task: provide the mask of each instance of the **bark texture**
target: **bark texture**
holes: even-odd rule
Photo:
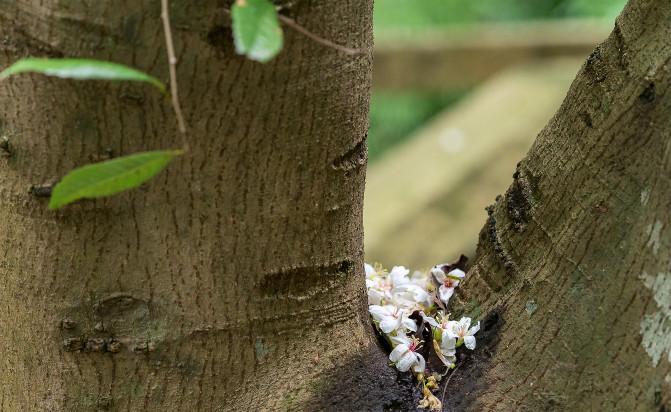
[[[619,18],[610,37],[593,52],[580,71],[559,111],[540,134],[525,159],[517,167],[511,187],[489,209],[489,218],[481,233],[477,255],[460,298],[461,309],[484,319],[484,328],[476,355],[466,359],[451,381],[445,410],[562,410],[667,411],[671,406],[671,311],[671,232],[670,223],[671,179],[671,3],[653,0],[631,0]]]
[[[17,77],[0,83],[0,123],[6,142],[0,170],[0,411],[117,411],[374,409],[404,405],[406,395],[380,393],[397,379],[373,341],[363,293],[361,212],[366,156],[365,140],[370,81],[370,54],[351,58],[287,30],[286,49],[271,63],[263,66],[235,55],[226,11],[231,1],[172,1],[171,11],[177,52],[180,94],[189,129],[190,152],[143,188],[104,200],[81,202],[56,213],[47,211],[43,186],[74,168],[108,156],[182,146],[169,101],[146,86],[125,83],[67,81],[35,75]],[[131,65],[168,81],[159,1],[0,0],[1,67],[25,56],[92,57]],[[371,50],[371,0],[299,0],[283,11],[313,32],[347,46]]]

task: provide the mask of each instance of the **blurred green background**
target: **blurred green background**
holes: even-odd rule
[[[493,22],[512,22],[532,20],[578,18],[598,18],[612,21],[621,10],[627,0],[376,0],[374,19],[375,37],[379,40],[402,32],[410,34],[451,27]],[[377,91],[373,92],[370,120],[369,143],[369,162],[375,162],[387,150],[402,141],[433,116],[457,101],[467,93],[467,89],[461,89],[427,93],[410,91],[398,92]]]

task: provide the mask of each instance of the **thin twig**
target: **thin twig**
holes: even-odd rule
[[[337,44],[316,34],[311,32],[292,19],[277,12],[278,20],[294,30],[318,43],[352,56],[364,54],[362,49],[351,48]],[[225,7],[224,12],[230,15],[231,14],[231,10]]]
[[[170,23],[168,0],[161,0],[161,15],[165,36],[165,40],[169,63],[170,85],[170,91],[175,114],[177,118],[179,131],[184,135],[186,132],[186,127],[181,108],[178,95],[178,90],[176,68],[177,60],[175,53]],[[185,140],[184,143],[186,149],[187,143]]]
[[[363,50],[359,49],[351,48],[340,45],[333,42],[327,39],[321,37],[311,32],[304,27],[300,25],[294,20],[288,17],[278,13],[278,19],[283,23],[289,27],[309,38],[318,43],[342,52],[349,55],[359,55],[363,54]]]
[[[446,394],[446,390],[449,384],[451,379],[458,369],[460,365],[460,364],[456,366],[448,378],[445,384],[442,395],[441,400],[441,404],[444,404],[444,399]]]

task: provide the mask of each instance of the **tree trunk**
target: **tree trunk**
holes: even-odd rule
[[[230,1],[173,1],[171,10],[177,51],[180,94],[186,114],[190,152],[143,188],[107,199],[79,203],[55,213],[47,210],[42,188],[29,193],[29,187],[51,182],[75,167],[112,155],[182,146],[169,101],[145,85],[67,81],[35,75],[13,78],[1,83],[0,120],[9,151],[0,160],[0,302],[0,411],[178,411],[322,409],[369,409],[406,402],[408,393],[386,390],[397,378],[376,346],[365,307],[361,226],[371,55],[348,57],[287,30],[286,48],[271,64],[261,65],[235,55],[227,12]],[[130,65],[168,80],[159,1],[112,1],[0,0],[1,66],[27,55],[92,57]],[[299,0],[283,11],[308,29],[344,45],[371,50],[371,0],[328,1]]]
[[[671,231],[669,227],[671,190],[671,80],[670,3],[653,0],[631,0],[619,18],[610,37],[593,52],[580,71],[559,111],[540,134],[525,159],[517,167],[511,187],[489,210],[489,218],[481,233],[477,255],[460,298],[461,310],[481,315],[485,323],[474,357],[465,360],[449,384],[446,410],[544,410],[665,411],[671,407],[671,294]]]
[[[189,127],[190,152],[144,188],[104,200],[82,202],[56,213],[47,211],[41,190],[28,188],[51,182],[72,168],[107,156],[181,146],[169,103],[146,86],[66,81],[27,75],[0,83],[0,123],[5,154],[0,160],[0,302],[0,411],[310,410],[409,409],[415,401],[373,341],[363,295],[361,214],[370,56],[346,57],[290,32],[282,55],[268,66],[249,62],[233,54],[225,2],[173,2],[172,13],[179,57],[179,85]],[[447,388],[447,410],[665,410],[669,405],[671,330],[669,201],[671,192],[669,138],[671,128],[669,4],[653,0],[631,0],[610,38],[589,57],[561,108],[516,170],[511,188],[491,208],[474,264],[455,309],[484,319],[475,355],[462,359]],[[27,55],[83,56],[123,62],[168,79],[157,1],[76,2],[0,0],[1,66]],[[340,44],[371,48],[371,1],[298,1],[286,11],[303,25]]]

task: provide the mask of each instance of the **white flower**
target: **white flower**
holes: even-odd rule
[[[392,290],[392,301],[399,306],[404,308],[410,311],[421,310],[423,306],[429,306],[431,302],[431,295],[424,289],[416,285],[409,283],[403,284],[396,287]]]
[[[430,276],[428,273],[420,271],[416,271],[409,277],[410,283],[414,284],[428,291],[432,284],[430,281]]]
[[[376,269],[376,268],[369,264],[365,264],[366,280],[366,284],[369,304],[380,305],[385,301],[390,302],[392,297],[391,292],[393,286],[391,281],[388,277],[388,274],[381,268]]]
[[[456,362],[456,344],[457,342],[455,338],[450,336],[447,330],[449,323],[449,317],[442,312],[438,311],[437,314],[440,323],[435,318],[425,315],[422,311],[421,314],[425,322],[435,328],[440,335],[440,339],[434,339],[433,341],[435,353],[444,364],[449,367],[454,367]]]
[[[389,271],[389,276],[394,286],[404,284],[410,282],[407,276],[410,271],[403,266],[394,266],[390,272]]]
[[[423,373],[426,365],[425,360],[421,354],[417,352],[419,349],[419,341],[416,339],[411,339],[406,336],[396,336],[391,337],[392,341],[396,345],[388,357],[395,365],[398,370],[402,372],[405,372],[411,369],[417,373]]]
[[[444,365],[450,367],[454,367],[456,362],[456,339],[448,336],[446,331],[443,331],[440,343],[434,340],[434,346],[435,352]]]
[[[402,266],[394,266],[389,274],[381,270],[376,269],[370,265],[365,265],[366,273],[366,282],[369,304],[378,305],[393,303],[409,309],[415,305],[411,302],[407,302],[408,297],[414,301],[414,296],[410,297],[402,295],[407,291],[403,288],[396,291],[399,299],[394,300],[394,288],[411,283],[408,277],[409,270]],[[423,298],[420,291],[414,291],[415,295],[419,293]]]
[[[402,266],[394,266],[389,274],[392,287],[391,294],[393,303],[410,311],[421,309],[422,304],[428,306],[431,304],[431,296],[426,289],[426,281],[415,273],[412,277],[408,277],[409,270]]]
[[[443,336],[443,340],[445,336],[462,341],[467,348],[471,350],[475,349],[476,345],[476,340],[473,335],[480,330],[480,321],[474,326],[470,328],[471,318],[463,317],[458,321],[448,321]]]
[[[460,281],[465,277],[465,273],[459,269],[455,269],[446,274],[445,272],[447,269],[448,265],[444,264],[437,265],[432,268],[431,272],[436,279],[440,283],[439,292],[440,298],[446,305],[454,293],[454,289],[458,286]]]
[[[377,305],[369,305],[369,311],[375,320],[379,322],[380,329],[385,333],[389,334],[401,328],[401,327],[414,332],[417,330],[416,322],[408,317],[408,313],[404,310],[392,305],[381,306]]]

